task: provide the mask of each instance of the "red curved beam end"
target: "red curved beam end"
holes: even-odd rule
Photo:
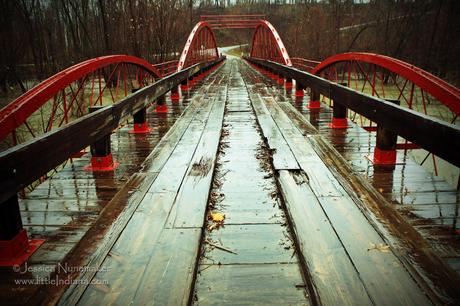
[[[341,62],[354,61],[370,63],[384,68],[405,78],[418,86],[423,90],[428,93],[450,109],[451,111],[460,116],[460,89],[448,83],[424,70],[408,63],[390,57],[377,54],[367,53],[350,52],[350,53],[337,54],[326,59],[316,66],[311,73],[317,75],[325,69],[337,63]]]
[[[156,78],[162,77],[158,69],[148,62],[140,58],[126,55],[111,55],[92,59],[79,63],[64,70],[52,76],[39,84],[16,99],[0,110],[0,141],[25,122],[30,115],[31,115],[61,90],[65,88],[70,84],[99,69],[113,64],[126,63],[138,66],[146,70]]]
[[[287,51],[278,33],[272,24],[265,20],[260,20],[258,25],[257,25],[253,35],[251,51],[251,57],[254,57],[266,59],[275,60],[280,63],[288,66],[292,66],[292,63]],[[267,54],[267,49],[271,49],[271,47],[275,47],[277,54],[269,54],[270,52],[269,50]]]
[[[213,31],[208,23],[203,21],[199,21],[195,26],[190,33],[180,57],[179,62],[177,67],[177,71],[203,60],[215,59],[219,57],[219,53],[217,47],[215,36]]]

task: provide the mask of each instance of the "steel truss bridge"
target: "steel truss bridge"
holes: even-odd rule
[[[262,15],[203,16],[191,31],[179,59],[155,65],[130,55],[110,55],[87,60],[53,75],[0,110],[0,250],[1,302],[5,305],[27,304],[94,305],[116,304],[201,305],[269,304],[278,305],[441,305],[460,303],[459,192],[460,142],[460,90],[428,72],[403,61],[383,55],[353,52],[335,55],[321,61],[290,57],[276,28]],[[243,58],[220,54],[214,33],[222,29],[248,29],[253,32],[249,53]]]

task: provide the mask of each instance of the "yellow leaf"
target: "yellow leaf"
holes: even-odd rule
[[[210,219],[214,222],[223,222],[225,218],[225,215],[221,213],[210,213]]]

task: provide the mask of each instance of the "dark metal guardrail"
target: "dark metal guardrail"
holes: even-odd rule
[[[107,106],[84,116],[62,127],[4,151],[0,153],[0,204],[14,196],[17,192],[41,177],[49,171],[63,162],[75,153],[82,150],[117,129],[119,125],[145,107],[164,95],[185,80],[223,61],[224,57],[204,63],[199,63],[163,78],[151,85],[141,89],[113,105]]]
[[[246,57],[245,59],[258,66],[280,75],[287,79],[294,79],[303,86],[303,88],[309,87],[314,91],[323,95],[333,100],[333,101],[371,120],[402,137],[418,145],[422,148],[434,154],[460,168],[460,127],[403,107],[385,100],[362,93],[295,68],[271,61],[256,58]]]

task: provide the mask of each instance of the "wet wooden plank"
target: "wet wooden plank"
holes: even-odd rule
[[[232,225],[226,224],[223,228],[208,233],[206,239],[231,251],[235,253],[228,252],[205,243],[205,249],[206,257],[201,260],[201,265],[214,264],[220,263],[224,265],[231,264],[246,264],[269,263],[293,263],[297,262],[295,257],[293,258],[294,247],[286,227],[284,227],[279,224],[268,224]]]
[[[305,286],[303,281],[297,264],[258,264],[256,265],[219,265],[203,266],[196,284],[197,293],[194,305],[297,305],[307,306],[311,304],[305,297]]]
[[[403,151],[398,151],[398,162],[404,161],[405,165],[397,165],[393,171],[373,167],[371,163],[366,158],[366,154],[371,156],[375,145],[375,133],[368,133],[356,125],[352,125],[348,130],[332,130],[327,126],[331,121],[331,109],[323,103],[320,111],[313,111],[306,108],[308,99],[295,99],[289,96],[287,100],[295,109],[289,117],[303,132],[308,133],[309,129],[300,122],[309,123],[314,126],[325,141],[329,141],[340,154],[340,156],[320,153],[321,157],[330,167],[338,160],[342,163],[350,163],[352,164],[339,172],[348,181],[355,181],[356,176],[366,176],[378,191],[385,196],[390,203],[379,197],[378,201],[382,203],[377,210],[381,209],[383,214],[390,214],[384,206],[393,206],[399,202],[415,207],[419,205],[429,205],[435,203],[450,203],[454,204],[458,202],[458,195],[453,193],[447,194],[448,187],[441,185],[430,186],[432,182],[443,180],[434,176],[415,163],[409,158],[404,159]],[[401,218],[394,218],[390,221],[384,217],[390,224],[397,224],[400,239],[404,240],[403,244],[410,245],[411,248],[418,249],[419,256],[410,258],[404,257],[415,266],[421,265],[430,272],[418,271],[423,277],[436,275],[434,283],[439,283],[439,279],[448,280],[443,282],[453,295],[457,295],[455,288],[453,275],[443,267],[430,249],[429,245],[414,232],[414,228],[410,225],[412,216]],[[416,226],[417,231],[425,237],[439,256],[454,254],[452,248],[455,235],[452,229],[452,223],[443,225],[433,225],[442,219],[434,218],[430,224],[430,219],[420,219],[420,224]],[[273,87],[271,90],[257,89],[257,92],[270,94],[277,100],[281,91],[277,88]],[[359,193],[363,192],[362,198],[373,196],[375,192],[368,189],[362,189],[358,186]],[[422,190],[426,188],[427,192],[418,192],[412,195],[412,190],[416,189]],[[277,103],[285,110],[285,103]],[[445,188],[446,192],[432,191]],[[372,200],[366,206],[373,207]],[[315,150],[319,153],[318,148],[315,144]],[[348,182],[345,188],[349,190]],[[353,182],[353,188],[357,187]],[[440,231],[443,226],[444,231]]]
[[[276,170],[283,169],[299,169],[299,166],[293,154],[288,147],[284,138],[278,127],[258,95],[251,94],[251,101],[257,116],[257,120],[270,147],[273,151],[273,163]]]
[[[221,135],[222,126],[226,97],[225,95],[217,100],[210,102],[213,106],[202,135],[192,159],[188,170],[177,196],[173,210],[171,213],[169,222],[176,228],[183,227],[202,227],[210,188],[215,166],[217,152]],[[222,86],[221,90],[225,92],[227,88]]]
[[[306,135],[311,134],[317,134],[318,132],[316,128],[308,121],[293,107],[291,103],[279,103],[280,108],[283,110],[296,125],[301,127],[301,129]]]
[[[21,199],[19,200],[21,211],[47,212],[64,211],[100,211],[103,207],[104,201],[100,200],[80,199]]]
[[[205,94],[209,87],[210,86],[201,88],[199,94],[195,94],[191,102],[185,110],[183,114],[168,131],[149,155],[143,163],[142,167],[142,171],[155,172],[159,172],[171,155],[180,139],[181,139],[189,126],[191,122],[196,115],[196,111],[203,105]]]
[[[302,133],[292,122],[273,99],[274,98],[264,98],[264,103],[271,115],[274,121],[278,126],[289,147],[293,153],[300,166],[308,176],[309,184],[312,189],[317,196],[340,196],[344,194],[344,190],[335,179],[332,174],[317,155]]]
[[[91,225],[98,217],[98,211],[80,211],[82,212],[74,211],[21,211],[21,217],[23,221],[23,224],[30,226],[71,226],[84,226]]]
[[[410,213],[420,218],[430,219],[439,218],[452,218],[460,216],[460,204],[454,203],[456,204],[436,204],[414,205],[404,205],[398,206],[398,210],[404,213]]]
[[[321,303],[325,305],[370,305],[372,302],[353,264],[314,194],[308,186],[305,177],[295,175],[289,171],[280,171],[279,178],[282,193],[286,204],[287,210],[293,224],[294,230],[298,240],[302,256],[305,262]]]
[[[92,287],[87,289],[82,297],[81,303],[112,303],[129,304],[133,299],[142,276],[145,271],[145,267],[154,252],[155,246],[162,232],[171,209],[175,198],[203,132],[206,123],[210,114],[213,104],[209,103],[198,109],[180,140],[176,138],[170,142],[177,142],[171,154],[165,163],[153,184],[147,188],[148,192],[133,215],[126,227],[110,251],[110,255],[104,263],[105,271],[96,274],[94,279],[103,279],[112,284],[104,290]],[[120,277],[120,261],[122,265],[123,277]],[[132,285],[126,287],[127,282]]]
[[[28,262],[32,263],[41,264],[56,264],[62,261],[69,252],[76,244],[73,242],[47,242],[40,247],[29,259]]]
[[[183,136],[180,140],[169,158],[162,168],[159,174],[155,184],[151,186],[149,192],[177,192],[179,189],[200,139],[212,106],[212,103],[208,103],[203,108],[199,110],[197,116],[192,121]]]
[[[392,236],[397,238],[403,245],[417,253],[417,256],[411,257],[404,253],[399,253],[399,257],[403,259],[411,271],[415,273],[420,284],[431,298],[446,302],[458,296],[457,286],[458,282],[458,275],[447,266],[443,260],[439,258],[440,254],[437,249],[439,242],[435,235],[428,236],[436,242],[429,242],[423,238],[423,233],[410,224],[408,220],[399,214],[393,207],[370,183],[366,178],[356,175],[349,176],[350,167],[340,154],[327,142],[321,136],[314,136],[309,139],[317,152],[332,170],[338,174],[337,177],[346,188],[351,191],[350,195],[359,196],[360,200],[364,201],[365,207],[371,210],[373,215],[377,216],[380,220],[384,221],[386,226],[379,229],[388,237]],[[434,285],[427,284],[421,279],[425,277],[432,277],[437,280]],[[445,290],[449,292],[449,297],[440,292]],[[437,196],[435,195],[426,203],[430,203]],[[447,192],[438,192],[438,194],[444,194]]]
[[[80,273],[76,273],[70,276],[74,278],[78,278],[79,282],[70,286],[60,299],[62,303],[75,304],[83,293],[87,285],[98,271],[107,255],[139,205],[144,198],[147,191],[147,187],[153,182],[157,174],[150,173],[148,174],[139,174],[133,175],[127,183],[106,206],[93,227],[86,233],[84,237],[76,247],[72,255],[65,261],[71,266],[80,266],[91,267]],[[57,286],[51,290],[55,295],[43,296],[48,295],[48,291],[44,291],[43,295],[40,298],[48,300],[60,296],[65,288],[62,286]]]
[[[347,197],[321,197],[319,201],[341,242],[344,246],[359,274],[372,300],[378,305],[406,305],[410,304],[423,305],[431,305],[432,303],[413,279],[390,248],[373,227],[352,200]]]
[[[90,286],[83,292],[79,301],[80,305],[95,304],[106,304],[113,303],[126,305],[131,303],[146,267],[152,255],[159,237],[163,230],[166,219],[174,199],[175,193],[147,193],[145,197],[141,202],[117,240],[110,249],[107,256],[95,275],[90,279],[96,279],[108,283],[107,288],[102,289],[98,286]]]
[[[207,100],[207,94],[211,91],[213,83],[218,82],[219,78],[214,78],[208,85],[200,87],[200,88],[193,96],[190,103],[184,111],[182,115],[167,132],[160,141],[155,148],[149,155],[144,162],[142,166],[142,171],[158,172],[164,165],[173,151],[178,142],[183,136],[191,122],[203,105]]]
[[[90,227],[81,225],[81,226],[44,226],[32,226],[24,225],[25,230],[26,229],[29,236],[34,239],[44,239],[48,242],[69,242],[78,243],[86,233]]]
[[[137,292],[132,301],[133,305],[187,305],[191,301],[192,285],[201,234],[201,229],[164,229],[156,244],[150,260],[148,263],[139,286]]]

